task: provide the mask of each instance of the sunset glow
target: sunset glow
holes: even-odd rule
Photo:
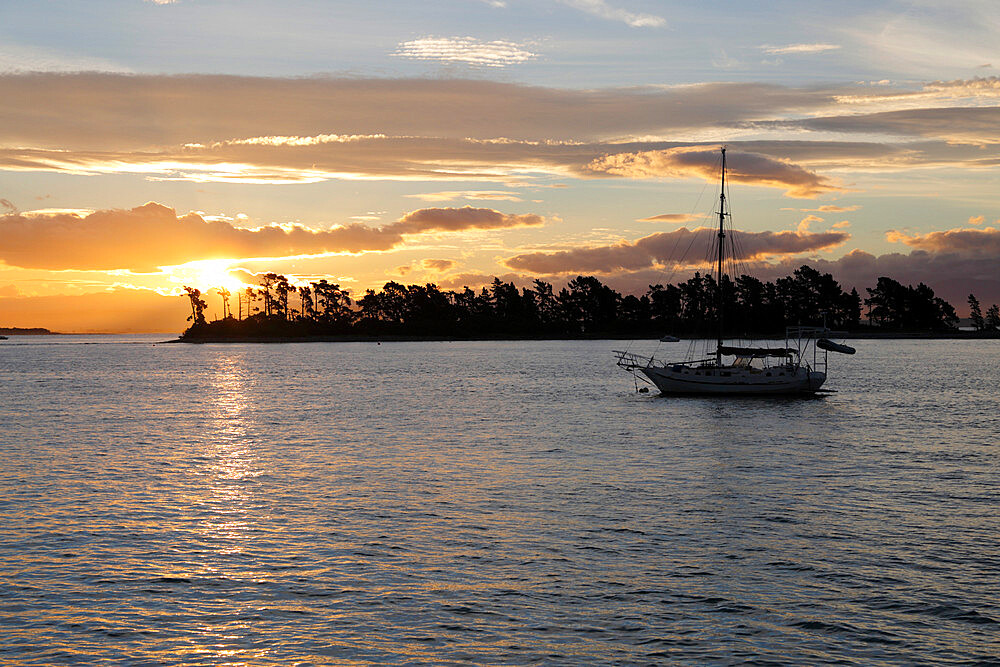
[[[230,272],[238,260],[202,260],[176,266],[161,267],[173,283],[193,286],[205,291],[212,289],[223,288],[233,293],[247,287],[245,283]]]

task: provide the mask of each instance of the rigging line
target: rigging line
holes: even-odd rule
[[[661,270],[660,279],[656,284],[662,284],[666,287],[671,282],[679,264],[690,250],[695,234],[692,234],[692,239],[680,260],[675,261],[672,259],[681,240],[681,235],[677,234],[672,247],[668,256],[672,263],[672,267],[668,273],[666,269]],[[710,182],[704,181],[703,186],[696,199],[694,204],[690,209],[687,215],[692,216],[699,205]],[[633,338],[626,346],[626,351],[630,351],[631,347],[635,341]],[[654,356],[658,349],[661,341],[658,341],[654,351]],[[721,158],[717,158],[717,162],[721,162]]]
[[[695,230],[691,230],[691,237],[687,247],[682,255],[678,258],[674,259],[675,252],[680,242],[680,235],[678,235],[672,248],[670,253],[670,257],[674,267],[669,273],[667,277],[668,282],[672,279],[677,270],[677,266],[685,260],[693,245],[698,235]],[[709,187],[709,182],[705,181],[694,206],[691,210],[692,215],[695,209],[700,203],[705,191]],[[704,214],[702,221],[703,222],[713,215],[711,209],[708,213]],[[717,168],[721,168],[721,156],[717,158],[715,163]],[[714,199],[712,206],[714,210]]]
[[[680,258],[675,258],[676,251],[681,241],[681,236],[679,233],[675,238],[674,243],[668,255],[673,268],[668,271],[664,269],[660,277],[664,283],[668,283],[672,281],[677,271],[678,265],[682,263],[690,251],[697,233],[692,230],[692,237]],[[696,201],[689,214],[693,215],[694,211],[700,204],[709,182],[705,181]],[[711,215],[711,211],[702,217],[702,224]]]

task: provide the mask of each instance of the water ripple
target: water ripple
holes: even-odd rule
[[[35,336],[0,346],[2,465],[0,481],[0,661],[20,664],[609,664],[994,664],[1000,652],[1000,555],[997,551],[996,372],[1000,351],[993,341],[864,341],[857,356],[839,362],[832,384],[842,392],[822,400],[737,402],[636,395],[610,362],[611,342],[317,344],[204,346],[151,345],[153,339],[100,337],[48,341]]]

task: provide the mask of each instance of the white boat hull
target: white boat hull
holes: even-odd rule
[[[826,378],[825,373],[800,367],[774,367],[762,369],[738,367],[698,368],[681,364],[666,366],[647,366],[638,368],[663,394],[756,395],[809,394],[819,390]]]

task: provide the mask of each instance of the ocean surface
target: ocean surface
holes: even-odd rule
[[[1000,649],[1000,341],[855,341],[856,357],[832,355],[829,386],[839,393],[816,399],[671,398],[634,392],[632,377],[616,368],[612,353],[627,341],[337,343],[246,345],[162,345],[163,335],[12,337],[0,347],[0,664],[257,665],[285,664],[694,665],[719,664],[998,664]],[[651,352],[656,343],[637,342],[630,349]]]

